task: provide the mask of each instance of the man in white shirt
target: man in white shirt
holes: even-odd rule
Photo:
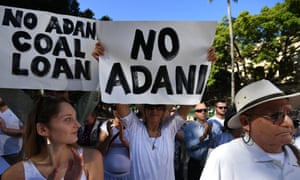
[[[228,108],[225,100],[217,100],[215,104],[215,115],[211,117],[206,121],[211,124],[214,128],[214,132],[213,130],[212,135],[214,137],[210,145],[210,151],[217,146],[216,140],[221,138],[222,137],[225,130],[224,124],[225,118],[226,113]]]
[[[300,114],[291,108],[297,109],[300,105],[300,93],[286,95],[279,89],[269,81],[265,80],[261,80],[250,84],[241,89],[236,95],[234,102],[236,106],[237,113],[224,122],[228,127],[234,129],[243,128],[244,136],[241,137],[219,146],[212,151],[209,156],[201,176],[200,180],[250,180],[254,179],[277,180],[292,180],[299,179],[300,175],[300,159],[294,151],[295,147],[292,145],[294,132],[293,120]]]
[[[228,107],[227,106],[227,102],[226,104],[225,100],[218,100],[215,104],[215,115],[209,118],[208,121],[209,122],[217,123],[222,129],[224,126],[225,115]]]

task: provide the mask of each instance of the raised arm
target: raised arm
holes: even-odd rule
[[[118,113],[121,118],[125,117],[126,116],[130,113],[130,109],[128,104],[116,104],[116,108]]]

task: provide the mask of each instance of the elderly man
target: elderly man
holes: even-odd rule
[[[231,142],[221,145],[211,152],[204,169],[200,180],[222,180],[220,179],[241,180],[263,179],[266,180],[292,180],[299,179],[300,175],[300,166],[298,162],[297,154],[291,149],[291,144],[293,140],[294,130],[293,120],[299,114],[290,107],[298,108],[300,101],[300,93],[286,95],[269,81],[265,80],[261,80],[250,84],[241,89],[236,95],[235,102],[237,113],[225,122],[231,128],[238,128],[242,127],[244,131],[244,136],[231,141]]]

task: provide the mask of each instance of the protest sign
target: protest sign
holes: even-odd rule
[[[64,90],[72,90],[95,91],[99,86],[99,82],[98,63],[91,55],[92,50],[94,49],[97,38],[96,33],[96,22],[95,20],[46,12],[5,6],[0,6],[0,47],[0,70],[1,74],[0,79],[0,88],[35,89]]]
[[[122,21],[118,22],[108,21],[104,21],[97,24],[97,30],[98,36],[105,49],[105,54],[100,60],[99,66],[101,95],[104,102],[109,103],[142,104],[142,103],[155,104],[198,104],[202,97],[210,71],[211,63],[207,61],[208,48],[212,45],[215,32],[216,22],[194,22],[158,21],[142,21],[134,22]]]

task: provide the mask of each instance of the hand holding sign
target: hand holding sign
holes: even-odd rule
[[[98,41],[95,46],[94,51],[93,49],[92,56],[98,61],[101,55],[102,57],[104,54],[104,50],[105,52],[104,48],[100,42]]]

